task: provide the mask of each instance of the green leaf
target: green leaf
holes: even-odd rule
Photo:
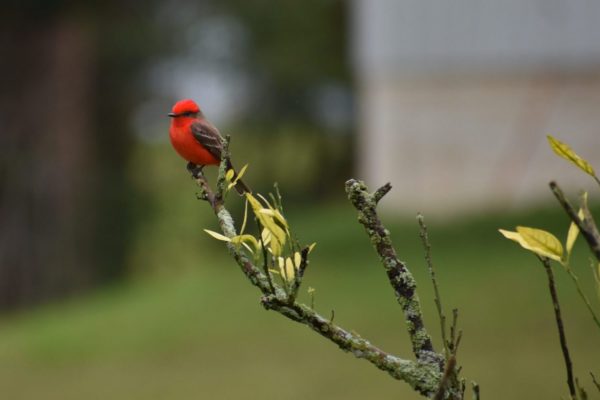
[[[231,240],[230,238],[221,234],[217,232],[206,229],[204,229],[205,232],[214,238],[221,241],[230,242]]]
[[[556,154],[565,159],[571,162],[588,174],[595,177],[596,176],[593,167],[584,159],[579,156],[566,144],[556,139],[550,135],[547,136],[550,145],[552,149]]]
[[[264,244],[267,245],[270,243],[271,238],[271,234],[267,229],[263,229],[261,233],[261,237]]]
[[[534,228],[517,226],[517,231],[525,241],[532,248],[530,249],[540,255],[559,261],[561,261],[563,256],[563,248],[561,242],[552,234],[546,231]]]
[[[278,265],[280,269],[280,275],[288,282],[292,282],[295,278],[296,271],[292,259],[289,257],[285,258],[281,257],[278,257]]]
[[[246,199],[245,203],[243,220],[242,225],[240,229],[240,234],[243,234],[244,231],[247,223],[248,207],[248,200]]]
[[[245,173],[248,166],[248,164],[246,164],[240,171],[237,175],[235,173],[233,169],[228,170],[226,174],[226,180],[230,182],[226,190],[227,191],[231,190],[237,183]],[[235,174],[235,180],[234,178],[233,180],[234,176]]]
[[[297,268],[298,267],[301,265],[302,261],[302,257],[300,253],[301,252],[295,252],[294,255],[294,264]]]
[[[555,260],[561,262],[562,258],[562,246],[558,240],[552,235],[546,232],[549,235],[555,239],[560,249],[561,256],[559,256],[553,251],[548,251],[544,246],[540,246],[537,242],[533,245],[531,243],[533,240],[529,234],[529,242],[524,236],[521,232],[507,231],[508,230],[499,229],[499,232],[508,239],[512,240],[520,244],[523,248],[541,256],[550,258]],[[517,227],[518,231],[523,229],[523,227]],[[531,227],[526,229],[532,229]],[[544,236],[543,234],[538,236]]]
[[[532,250],[531,247],[522,237],[518,232],[510,231],[502,229],[499,229],[499,232],[505,237],[518,243],[524,248],[528,250]]]
[[[293,281],[295,277],[296,273],[296,269],[292,260],[289,256],[288,258],[287,256],[285,265],[286,271],[287,276],[289,281]]]
[[[235,236],[231,238],[231,242],[235,244],[241,244],[243,245],[253,253],[255,252],[253,251],[258,251],[260,247],[260,245],[257,239],[253,236],[249,234],[244,234],[236,236]],[[247,243],[251,244],[253,246],[254,250],[252,250],[248,245],[247,247]]]
[[[235,173],[233,169],[229,169],[226,173],[225,177],[228,182],[231,182],[233,178]]]
[[[287,238],[287,231],[276,222],[278,219],[276,210],[273,210],[269,208],[264,208],[262,204],[250,193],[246,193],[246,197],[251,206],[256,217],[264,229],[268,230],[270,234],[270,248],[273,255],[276,256],[280,256]]]
[[[274,237],[272,237],[272,239],[270,243],[270,249],[273,256],[280,256],[283,250],[283,243],[278,240]]]
[[[242,178],[246,171],[248,166],[248,164],[245,164],[240,170],[238,173],[236,178],[235,181],[236,182]]]
[[[566,247],[566,251],[569,256],[580,231],[578,227],[575,223],[576,222],[571,222],[571,223],[568,230],[566,242],[565,247]],[[584,215],[583,209],[580,209],[578,213],[578,217],[583,221]]]

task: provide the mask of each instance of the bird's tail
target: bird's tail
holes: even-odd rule
[[[238,175],[235,169],[231,163],[229,160],[229,162],[228,169],[232,169],[234,171],[234,175],[233,176],[232,181],[236,181],[235,186],[234,186],[239,195],[242,196],[246,193],[252,193],[252,190],[240,179],[238,179]]]

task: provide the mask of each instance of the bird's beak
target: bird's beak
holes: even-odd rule
[[[169,117],[175,117],[178,115],[172,112],[167,114]]]

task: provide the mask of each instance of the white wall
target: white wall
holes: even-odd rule
[[[383,82],[366,85],[361,100],[361,131],[358,156],[360,173],[372,186],[391,181],[395,188],[386,204],[399,210],[412,213],[418,210],[425,212],[469,212],[485,208],[508,208],[524,206],[543,199],[553,200],[546,184],[556,178],[561,185],[576,192],[580,187],[598,191],[590,178],[553,154],[547,144],[546,134],[550,134],[567,142],[600,170],[600,77],[593,79],[514,79],[458,82],[450,80],[387,83]]]
[[[358,93],[360,139],[357,153],[360,173],[372,187],[391,181],[395,188],[384,203],[390,208],[412,214],[416,211],[449,214],[525,206],[535,202],[554,200],[546,185],[550,179],[556,179],[575,196],[579,188],[595,189],[592,181],[566,162],[553,155],[546,142],[547,133],[566,141],[600,170],[600,5],[600,1],[506,0],[499,2],[490,0],[439,2],[392,0],[355,0],[353,28]]]

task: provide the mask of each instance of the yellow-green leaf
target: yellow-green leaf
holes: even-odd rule
[[[246,199],[245,204],[244,211],[244,215],[242,225],[240,230],[240,234],[243,234],[244,231],[246,226],[247,221],[248,209],[248,202]]]
[[[250,193],[245,193],[247,199],[251,205],[253,209],[257,211],[263,208],[259,201]]]
[[[280,256],[282,252],[283,248],[283,247],[282,243],[278,240],[272,237],[272,239],[269,247],[273,256]]]
[[[287,232],[288,228],[288,226],[287,222],[281,213],[277,210],[273,209],[268,209],[264,208],[259,210],[260,213],[269,217],[270,217],[271,221],[276,224],[281,228],[281,231]]]
[[[278,241],[281,245],[285,244],[286,235],[284,231],[279,226],[274,223],[273,219],[267,218],[260,221],[266,229],[271,233],[271,242]]]
[[[294,265],[297,267],[299,267],[302,261],[302,257],[300,253],[301,252],[295,252],[294,255]]]
[[[248,164],[246,164],[240,171],[237,175],[235,173],[233,169],[228,170],[227,174],[226,175],[226,179],[230,182],[227,188],[227,191],[231,190],[237,183],[245,173],[248,166]],[[235,174],[235,178],[234,180],[234,176]]]
[[[295,269],[292,261],[291,258],[278,257],[278,264],[280,271],[280,275],[288,282],[290,282],[294,280],[295,276]]]
[[[570,254],[579,233],[579,229],[577,225],[573,222],[571,222],[568,232],[565,246],[567,254]],[[580,209],[578,213],[578,217],[583,221],[584,215],[583,209]]]
[[[230,238],[221,234],[217,232],[212,231],[207,229],[204,229],[205,232],[214,238],[221,241],[230,242],[231,240]]]
[[[571,162],[588,174],[595,177],[595,173],[593,168],[586,160],[582,158],[578,155],[566,144],[556,139],[550,135],[547,136],[550,145],[552,149],[556,154],[565,159]]]
[[[273,207],[266,198],[259,193],[257,193],[257,196],[269,207],[267,208],[273,209]]]
[[[269,217],[262,219],[261,220],[261,224],[262,223],[264,227],[270,231],[274,239],[278,240],[283,243],[285,243],[286,233],[280,226],[276,224],[273,218],[267,218]]]
[[[307,290],[308,294],[312,294],[317,290],[314,288],[309,286]]]
[[[252,194],[247,193],[246,196],[251,205],[256,216],[261,220],[269,218],[272,220],[276,220],[285,229],[289,228],[287,222],[281,213],[277,209],[273,208],[263,196],[259,194],[256,194],[268,205],[264,208],[260,201],[255,198]]]
[[[534,228],[517,226],[517,231],[525,241],[527,243],[531,246],[531,250],[540,255],[559,261],[561,261],[563,256],[563,248],[561,242],[552,234],[546,231]]]
[[[516,242],[521,245],[524,249],[531,251],[541,256],[547,257],[561,262],[561,258],[551,253],[546,252],[542,250],[538,247],[530,245],[526,239],[518,232],[510,231],[499,229],[499,232],[508,239],[512,240]]]
[[[261,237],[264,244],[267,245],[268,245],[271,239],[271,234],[267,229],[263,229],[261,233]]]
[[[502,229],[499,229],[499,232],[505,237],[518,243],[524,248],[528,250],[531,250],[531,248],[528,244],[521,236],[518,232],[510,231]]]
[[[288,230],[288,224],[286,220],[280,212],[279,210],[276,210],[274,211],[275,215],[275,219],[286,229],[284,230]]]
[[[240,170],[238,173],[235,181],[237,182],[238,180],[242,178],[246,171],[248,166],[248,164],[245,164]]]
[[[565,246],[567,254],[570,254],[574,244],[576,240],[579,233],[579,229],[575,223],[571,221],[567,235]]]
[[[264,228],[270,232],[270,248],[273,255],[276,256],[280,256],[286,241],[287,233],[282,227],[275,222],[276,217],[276,211],[268,208],[264,208],[260,202],[251,193],[246,193],[246,197],[251,206],[256,217]]]
[[[252,249],[247,243],[243,242],[242,241],[242,245],[252,254],[256,253],[254,252],[256,251]]]
[[[261,208],[263,209],[259,209],[259,211],[260,213],[274,218],[275,214],[274,210],[265,208]]]
[[[254,248],[254,250],[250,249],[248,246],[244,246],[247,248],[253,253],[260,248],[260,246],[257,239],[253,236],[249,234],[245,234],[241,235],[235,236],[231,238],[231,242],[235,244],[241,244],[246,245],[246,243],[250,243]]]
[[[285,276],[289,283],[295,279],[296,271],[292,259],[288,256],[285,261]]]

